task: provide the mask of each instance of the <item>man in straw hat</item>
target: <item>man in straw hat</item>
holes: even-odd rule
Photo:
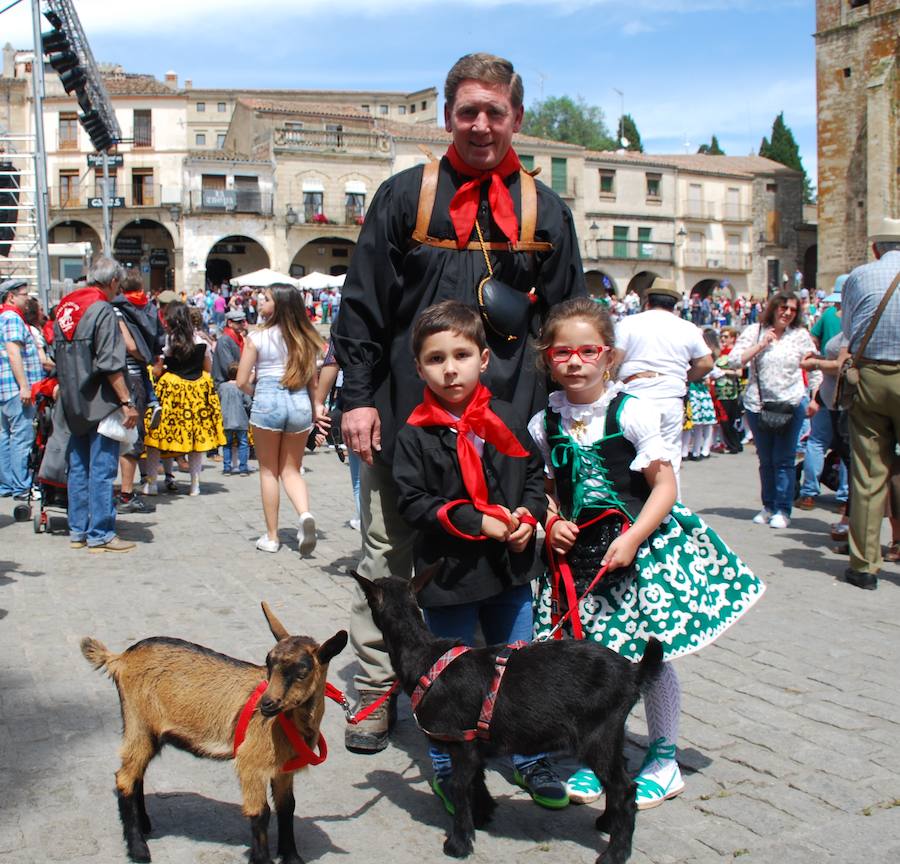
[[[876,260],[852,270],[842,289],[842,331],[848,340],[850,355],[856,355],[887,291],[893,291],[879,318],[859,360],[859,385],[850,410],[851,477],[850,516],[850,566],[844,575],[848,583],[867,590],[877,589],[877,577],[882,561],[880,538],[892,468],[900,435],[900,272],[900,219],[884,218],[870,238]]]
[[[713,368],[713,358],[699,328],[676,313],[677,305],[683,298],[674,281],[656,277],[647,290],[642,313],[619,320],[616,326],[616,344],[621,363],[618,377],[625,383],[625,390],[653,403],[661,417],[661,435],[669,447],[673,469],[678,479],[681,461],[684,414],[683,404],[688,382],[700,380]]]

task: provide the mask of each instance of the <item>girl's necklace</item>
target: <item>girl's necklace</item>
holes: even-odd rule
[[[584,437],[587,431],[587,423],[581,419],[572,420],[571,430],[571,434],[576,438],[580,440]]]

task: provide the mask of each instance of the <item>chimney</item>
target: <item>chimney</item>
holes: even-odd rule
[[[165,77],[165,81],[166,85],[173,89],[177,89],[178,83],[178,77],[176,72],[170,70],[166,72]]]
[[[184,89],[189,90],[192,88],[192,79],[185,79],[184,84]]]
[[[8,41],[3,48],[2,78],[15,78],[15,59],[16,51]]]

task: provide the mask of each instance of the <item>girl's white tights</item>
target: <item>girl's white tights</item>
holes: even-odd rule
[[[644,703],[650,742],[656,741],[661,738],[665,739],[665,745],[675,745],[678,737],[680,714],[680,684],[672,663],[666,662],[657,678],[643,692]]]

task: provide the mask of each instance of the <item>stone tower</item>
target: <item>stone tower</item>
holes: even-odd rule
[[[900,0],[817,0],[816,45],[818,130],[818,285],[828,291],[836,276],[866,262],[872,254],[866,237],[882,217],[900,217],[900,19]]]

